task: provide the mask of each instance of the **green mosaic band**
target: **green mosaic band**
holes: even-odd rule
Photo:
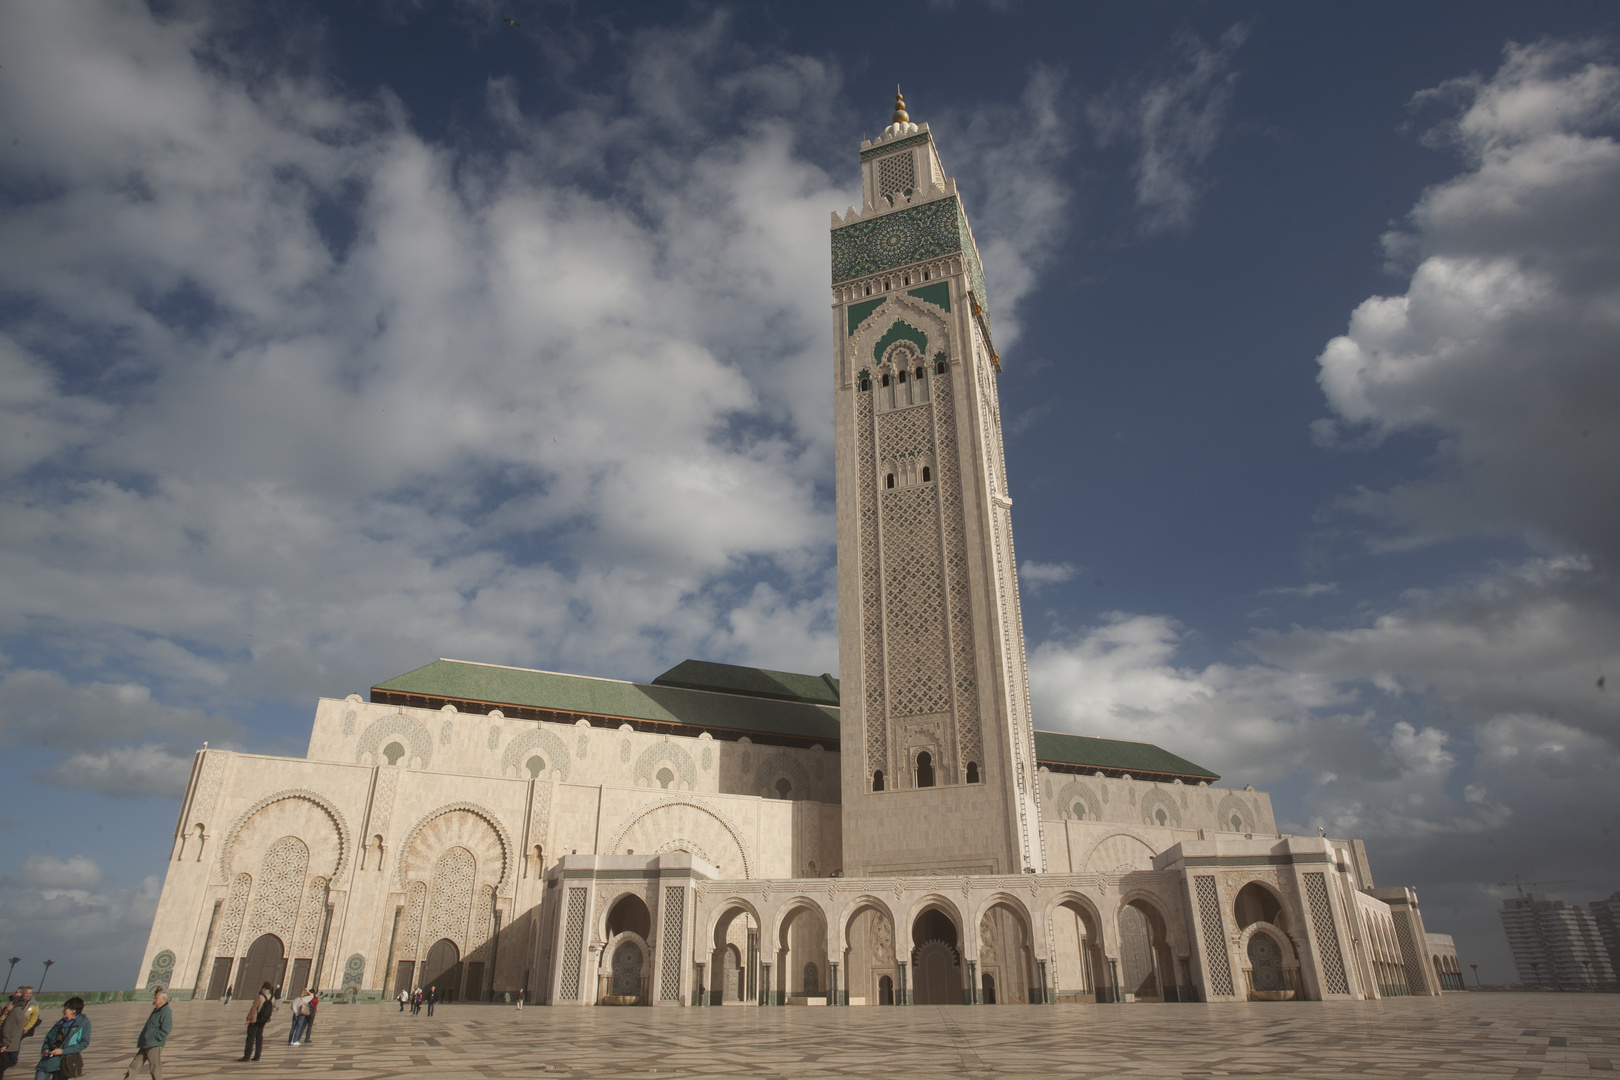
[[[931,141],[931,134],[924,133],[912,137],[872,148],[861,152],[861,161],[867,161],[874,157],[918,145],[927,143]]]

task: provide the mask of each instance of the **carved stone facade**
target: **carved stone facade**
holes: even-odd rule
[[[459,662],[438,688],[401,676],[361,697],[319,701],[304,758],[200,751],[179,815],[167,876],[138,979],[201,995],[263,979],[383,995],[430,980],[448,1001],[525,993],[531,1003],[688,1005],[990,1003],[1356,998],[1439,992],[1423,952],[1428,939],[1410,890],[1374,889],[1360,842],[1280,835],[1267,794],[1208,787],[1214,775],[1149,746],[1168,769],[1091,768],[1088,757],[1039,756],[1030,700],[985,278],[961,199],[926,128],[901,119],[861,150],[863,205],[832,219],[841,669],[844,679],[735,668],[736,683],[693,685],[691,675],[639,684]]]

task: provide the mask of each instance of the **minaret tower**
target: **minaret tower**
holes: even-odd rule
[[[862,206],[831,215],[843,789],[843,870],[849,876],[1043,872],[1046,864],[1037,801],[1034,745],[996,382],[1001,363],[992,343],[981,261],[955,185],[945,175],[929,126],[911,123],[898,89],[892,123],[861,149]]]

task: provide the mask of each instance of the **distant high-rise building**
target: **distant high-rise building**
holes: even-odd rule
[[[1611,970],[1616,978],[1620,978],[1620,890],[1606,899],[1593,901],[1589,905],[1601,939],[1608,954]]]
[[[1606,987],[1615,982],[1614,968],[1592,912],[1537,892],[1505,899],[1500,915],[1522,985],[1563,989],[1592,989]]]

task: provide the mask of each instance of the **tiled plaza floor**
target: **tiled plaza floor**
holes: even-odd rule
[[[745,1077],[1207,1077],[1240,1076],[1339,1077],[1615,1077],[1620,1060],[1620,995],[1468,993],[1388,1002],[869,1008],[549,1009],[469,1005],[441,1006],[434,1017],[402,1015],[394,1005],[322,1006],[314,1046],[288,1047],[285,1008],[268,1030],[262,1062],[238,1065],[246,1003],[186,1002],[175,1006],[176,1030],[163,1057],[166,1080],[223,1077],[458,1080],[718,1076]],[[94,1043],[86,1058],[85,1080],[118,1079],[148,1005],[136,1002],[90,1006]],[[25,1042],[24,1066],[10,1075],[28,1080],[38,1038]]]

